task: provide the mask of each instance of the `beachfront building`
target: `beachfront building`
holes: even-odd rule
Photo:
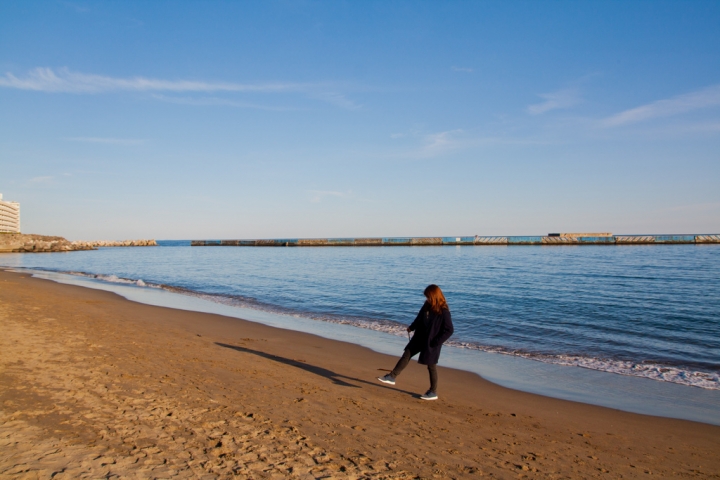
[[[0,196],[0,233],[20,233],[20,204],[16,202],[3,201],[1,193]]]

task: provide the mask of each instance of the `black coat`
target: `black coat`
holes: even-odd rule
[[[450,311],[444,308],[441,314],[437,314],[431,310],[429,305],[426,301],[414,321],[410,326],[410,330],[415,332],[411,340],[405,348],[410,350],[412,354],[421,353],[417,363],[428,365],[434,365],[438,363],[441,349],[443,343],[450,338],[454,331]]]

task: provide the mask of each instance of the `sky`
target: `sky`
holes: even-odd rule
[[[9,1],[0,2],[0,194],[21,204],[22,232],[64,236],[70,239],[210,239],[384,236],[541,235],[551,232],[674,233],[720,233],[720,1],[442,1],[269,1],[265,2],[179,1]]]

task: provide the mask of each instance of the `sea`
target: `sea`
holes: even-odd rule
[[[364,345],[381,352],[400,355],[407,340],[406,326],[413,321],[424,300],[422,292],[428,284],[438,284],[446,295],[456,331],[441,354],[441,365],[473,371],[490,380],[515,389],[636,412],[720,424],[720,245],[530,246],[265,247],[191,247],[189,241],[160,241],[158,247],[103,248],[93,251],[41,254],[3,254],[0,265],[57,281],[114,291],[134,301],[227,315]],[[375,375],[377,368],[369,368],[369,375]]]

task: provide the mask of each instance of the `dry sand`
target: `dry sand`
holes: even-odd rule
[[[380,384],[374,379],[397,360],[358,346],[215,315],[189,312],[133,303],[111,293],[63,285],[0,270],[0,478],[165,478],[169,477],[312,478],[465,478],[469,477],[530,478],[720,477],[720,426],[632,414],[505,389],[466,372],[440,368],[440,401],[425,403],[416,397],[427,388],[427,370],[413,361],[395,387]]]

